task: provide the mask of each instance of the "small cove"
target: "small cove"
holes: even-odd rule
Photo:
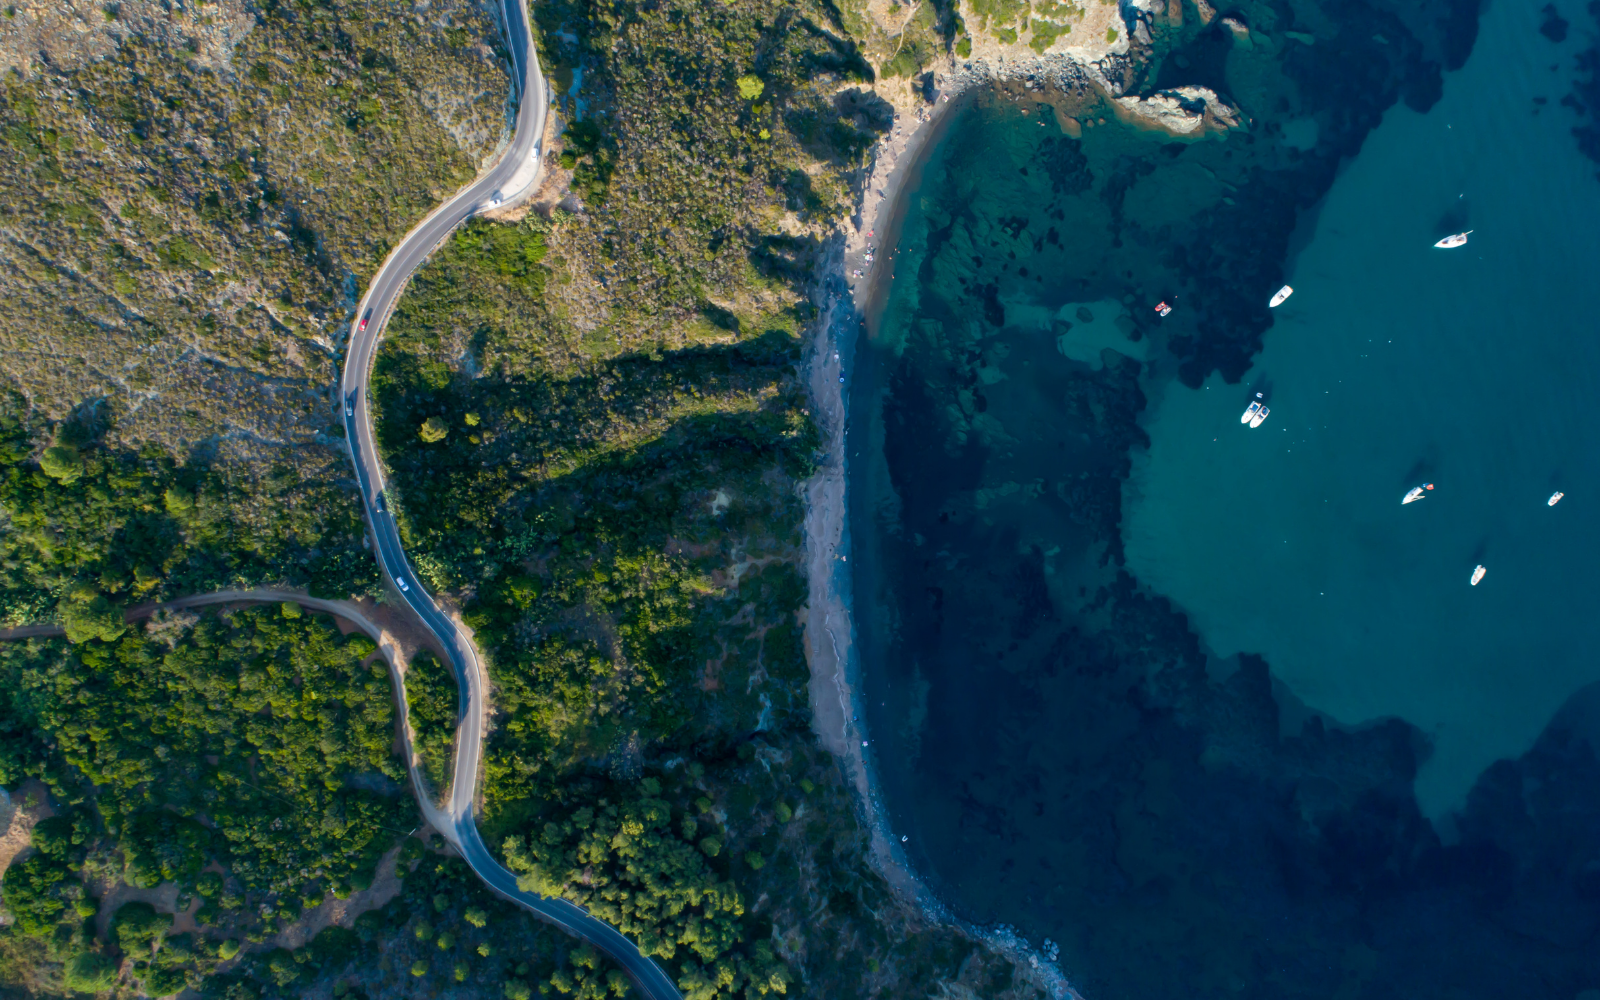
[[[1577,499],[1597,495],[1587,412],[1599,366],[1578,290],[1600,255],[1590,228],[1600,190],[1559,109],[1575,49],[1540,37],[1536,4],[1491,8],[1472,59],[1421,112],[1397,103],[1369,135],[1309,96],[1241,134],[1183,145],[1114,125],[1065,133],[1044,105],[977,99],[926,154],[895,243],[896,281],[857,349],[850,387],[852,571],[865,718],[888,821],[920,874],[959,916],[1059,942],[1062,968],[1084,996],[1471,997],[1502,991],[1568,1000],[1600,985],[1600,966],[1583,943],[1600,929],[1600,769],[1587,734],[1596,731],[1590,626],[1596,534]],[[1310,179],[1327,197],[1294,194],[1299,229],[1251,197]],[[1252,351],[1247,328],[1282,279],[1298,289]],[[1252,432],[1237,417],[1257,389],[1271,395],[1272,418]],[[1200,271],[1250,285],[1247,306],[1191,278]],[[1481,227],[1463,251],[1430,249],[1446,227]],[[1438,482],[1437,495],[1402,510],[1398,499],[1414,479]],[[1236,50],[1228,57],[1240,91],[1258,83]],[[1354,155],[1335,177],[1321,165],[1331,145]],[[1483,587],[1466,586],[1476,561],[1491,569]],[[1165,298],[1177,306],[1167,321],[1150,308]]]

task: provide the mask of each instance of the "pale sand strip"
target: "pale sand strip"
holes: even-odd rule
[[[839,377],[853,360],[856,335],[865,324],[875,324],[889,291],[906,185],[919,179],[921,155],[930,141],[936,141],[966,92],[996,82],[997,74],[981,66],[938,79],[942,90],[933,104],[901,101],[894,127],[877,145],[856,216],[824,268],[823,310],[807,352],[806,371],[815,417],[823,439],[818,470],[805,485],[808,604],[803,612],[813,725],[823,745],[838,756],[857,794],[869,832],[871,861],[902,899],[917,908],[929,921],[956,925],[1013,961],[1053,998],[1079,998],[1055,963],[1006,926],[977,928],[953,916],[917,877],[891,830],[879,799],[864,741],[871,739],[856,717],[857,673],[849,564],[845,385]],[[1005,76],[1027,78],[1033,72],[1061,73],[1063,81],[1084,72],[1080,65],[1056,58],[1001,68]],[[876,252],[874,262],[863,260],[869,246]]]

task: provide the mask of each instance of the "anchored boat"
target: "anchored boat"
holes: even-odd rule
[[[1474,231],[1467,231],[1462,233],[1451,235],[1437,241],[1433,246],[1437,248],[1454,248],[1467,244],[1469,234]]]
[[[1547,506],[1555,506],[1564,496],[1564,492],[1558,491],[1551,495],[1547,502]]]
[[[1476,566],[1471,577],[1470,582],[1472,586],[1478,585],[1484,578],[1486,574],[1486,568],[1481,564]]]
[[[1402,500],[1402,505],[1406,505],[1426,497],[1426,491],[1432,490],[1435,486],[1431,483],[1427,483],[1413,488],[1406,493]]]
[[[1275,308],[1280,305],[1290,297],[1293,293],[1292,287],[1288,285],[1284,285],[1273,295],[1269,302],[1269,308]]]
[[[1262,411],[1263,407],[1264,397],[1262,393],[1258,392],[1253,400],[1241,416],[1241,424],[1251,424],[1252,420]]]

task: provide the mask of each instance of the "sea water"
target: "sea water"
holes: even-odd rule
[[[1316,205],[1306,202],[1283,273],[1294,287],[1241,380],[1185,387],[1171,358],[1189,303],[1179,297],[1168,321],[1153,313],[1180,262],[1162,244],[1192,236],[1192,206],[1220,212],[1249,195],[1229,152],[1263,160],[1325,141],[1310,118],[1199,149],[1109,124],[1072,135],[1040,105],[975,104],[927,155],[895,248],[893,288],[860,343],[850,387],[850,493],[862,716],[894,841],[956,914],[1061,944],[1061,966],[1085,997],[1540,997],[1597,1000],[1600,980],[1600,692],[1593,612],[1600,490],[1592,409],[1600,363],[1587,299],[1599,253],[1600,178],[1576,150],[1564,96],[1584,31],[1557,45],[1539,34],[1541,2],[1502,0],[1486,10],[1473,56],[1426,114],[1394,105]],[[1257,391],[1272,409],[1261,428],[1242,427],[1238,416]],[[1465,248],[1433,249],[1438,237],[1468,228]],[[1432,481],[1427,499],[1402,507],[1403,493]]]
[[[1295,294],[1281,306],[1254,367],[1237,387],[1212,376],[1201,391],[1162,386],[1145,421],[1152,445],[1138,455],[1125,497],[1128,568],[1189,613],[1215,655],[1263,654],[1288,695],[1346,725],[1395,716],[1418,726],[1433,742],[1415,789],[1428,816],[1445,819],[1488,764],[1525,751],[1567,698],[1600,674],[1600,422],[1600,326],[1593,297],[1600,258],[1600,181],[1572,141],[1573,116],[1560,107],[1579,32],[1558,46],[1539,34],[1536,4],[1501,2],[1488,9],[1477,48],[1465,69],[1448,77],[1442,101],[1424,116],[1396,106],[1302,226],[1308,241],[1287,270]],[[1238,418],[1257,390],[1265,390],[1271,413],[1260,429],[1243,429]],[[1463,248],[1434,249],[1440,234],[1473,230]],[[1400,505],[1406,491],[1427,481],[1435,485],[1423,501]],[[1488,571],[1481,586],[1468,584],[1479,563]]]

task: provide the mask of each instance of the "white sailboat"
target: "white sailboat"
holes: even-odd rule
[[[1481,564],[1476,566],[1471,577],[1470,582],[1472,586],[1477,586],[1484,578],[1486,574],[1486,568]]]
[[[1293,293],[1292,287],[1288,285],[1284,285],[1272,296],[1269,302],[1269,308],[1275,308],[1280,305],[1290,297]]]
[[[1453,248],[1462,246],[1467,243],[1469,234],[1474,231],[1469,231],[1448,236],[1436,242],[1433,247],[1440,248]]]
[[[1560,491],[1555,491],[1550,497],[1547,502],[1547,506],[1554,506],[1564,497],[1564,493]]]

